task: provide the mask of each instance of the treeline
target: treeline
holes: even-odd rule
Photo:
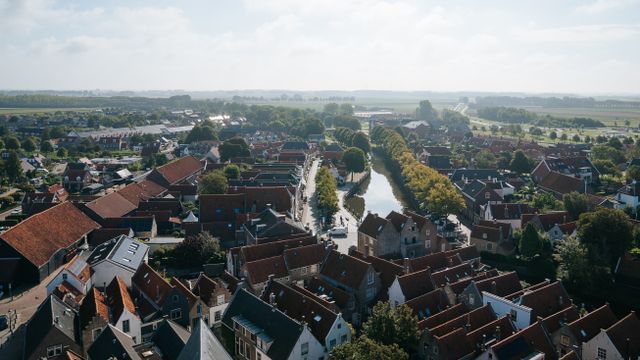
[[[86,97],[64,96],[58,96],[39,94],[17,96],[0,95],[0,107],[15,108],[104,108],[109,107],[135,109],[157,109],[161,107],[176,108],[192,107],[191,104],[207,102],[202,100],[195,101],[188,95],[173,96],[168,98],[128,97],[124,96],[104,97]]]
[[[335,179],[328,167],[321,167],[315,177],[316,182],[317,206],[323,213],[326,219],[330,219],[338,210],[337,184]]]
[[[499,106],[497,107],[486,107],[477,109],[478,116],[485,119],[506,123],[517,124],[528,124],[545,127],[579,127],[588,128],[605,127],[605,124],[597,120],[590,118],[577,117],[571,118],[561,118],[548,115],[541,115],[522,109],[510,107],[505,107]]]
[[[377,126],[371,131],[371,137],[384,154],[401,173],[407,187],[412,193],[422,208],[438,216],[444,216],[461,211],[466,206],[463,199],[448,177],[417,161],[412,152],[408,147],[404,138],[397,132],[388,128]]]
[[[476,97],[476,104],[481,107],[506,106],[527,106],[550,107],[582,107],[593,108],[597,107],[614,108],[640,108],[640,101],[632,101],[610,100],[599,101],[589,97],[585,98],[579,97],[522,97],[500,96],[488,96],[486,97]]]

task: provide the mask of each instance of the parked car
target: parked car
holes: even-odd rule
[[[348,233],[348,228],[345,226],[337,226],[335,227],[334,227],[329,230],[329,234],[332,236],[346,236]]]
[[[4,330],[8,328],[8,317],[5,315],[0,315],[0,331]]]

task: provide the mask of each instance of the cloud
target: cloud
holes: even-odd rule
[[[515,33],[516,38],[526,41],[535,42],[557,42],[580,43],[588,42],[593,43],[597,42],[626,41],[640,38],[640,25],[618,25],[612,24],[610,25],[588,25],[565,27],[546,28],[521,30]]]
[[[104,12],[103,8],[98,7],[88,10],[79,10],[71,6],[59,7],[54,0],[0,0],[0,34],[11,35],[22,35],[27,34],[37,28],[45,28],[52,25],[62,25],[67,26],[79,23],[90,23],[102,16]]]
[[[619,8],[623,8],[635,4],[639,2],[638,0],[596,0],[596,1],[586,4],[581,5],[576,8],[576,11],[581,13],[596,14],[608,11],[614,9]]]

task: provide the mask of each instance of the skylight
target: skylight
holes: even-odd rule
[[[317,315],[313,318],[314,320],[314,321],[318,322],[323,318],[319,315]]]

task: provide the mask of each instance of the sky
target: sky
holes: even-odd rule
[[[582,94],[640,94],[640,0],[538,0],[534,1],[460,0],[437,1],[417,0],[137,0],[115,1],[61,0],[0,0],[0,89],[43,89],[66,90],[100,89],[119,90],[226,90],[259,89],[316,90],[393,90],[557,92]]]

